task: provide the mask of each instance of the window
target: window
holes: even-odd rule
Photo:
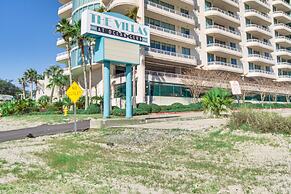
[[[161,83],[155,82],[147,82],[146,85],[146,95],[155,96],[159,96],[178,97],[192,97],[192,95],[190,89],[182,85],[176,84]]]
[[[235,59],[231,58],[231,64],[236,65],[237,65],[237,59]]]
[[[181,13],[188,15],[189,15],[189,11],[185,9],[181,8],[180,11],[181,9]]]
[[[187,55],[189,55],[190,57],[191,53],[190,48],[186,48],[182,47],[182,54]]]
[[[212,62],[216,60],[215,59],[214,54],[207,53],[209,54],[207,54],[208,60],[208,62]]]
[[[181,33],[188,35],[190,35],[190,30],[186,28],[182,27],[181,28]]]

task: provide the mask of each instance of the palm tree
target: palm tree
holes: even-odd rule
[[[30,85],[30,98],[33,99],[33,85],[35,82],[35,81],[37,78],[38,73],[37,72],[35,69],[29,68],[31,69],[29,69],[24,73],[25,77],[29,83]]]
[[[136,7],[132,9],[128,11],[129,12],[125,15],[130,18],[136,22],[137,22],[138,16],[137,12],[138,14],[138,7]]]
[[[89,69],[89,100],[90,98],[89,102],[91,102],[92,94],[92,78],[93,66],[92,68],[93,62],[94,53],[95,39],[93,38],[87,38],[88,45],[89,51],[90,60]]]
[[[73,28],[69,21],[66,19],[62,19],[56,26],[56,31],[60,33],[66,44],[66,48],[68,56],[68,62],[69,76],[70,86],[72,83],[72,75],[71,58],[71,49],[73,34]]]
[[[58,86],[62,85],[62,79],[61,81],[63,74],[63,69],[56,65],[49,67],[45,72],[45,73],[49,79],[49,83],[47,87],[50,88],[51,88],[51,93],[50,100],[52,104],[54,92],[55,91],[55,87]]]
[[[110,11],[108,10],[107,9],[105,6],[100,6],[99,8],[94,11],[101,13],[108,12]]]
[[[88,107],[89,102],[88,97],[88,89],[87,72],[85,58],[85,47],[86,37],[81,34],[81,20],[73,25],[74,39],[77,43],[80,50],[81,49],[82,66],[83,70],[84,83],[85,89],[85,109],[89,108]]]
[[[23,75],[22,77],[18,78],[19,85],[20,83],[22,87],[22,94],[23,92],[22,96],[23,94],[23,99],[26,99],[26,92],[27,80],[25,76]]]

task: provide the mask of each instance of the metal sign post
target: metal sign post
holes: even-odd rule
[[[76,113],[76,103],[74,103],[74,128],[75,134],[77,131],[77,126]]]
[[[74,105],[73,104],[74,112],[74,131],[77,132],[77,127],[76,110],[76,103],[80,98],[83,94],[83,91],[79,85],[75,82],[69,87],[69,88],[66,93],[67,95],[70,99]]]

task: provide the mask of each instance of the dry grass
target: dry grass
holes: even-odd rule
[[[122,193],[225,193],[233,191],[260,193],[264,192],[279,193],[291,193],[290,168],[291,162],[290,149],[290,137],[281,135],[261,134],[240,131],[216,130],[200,133],[181,130],[147,130],[111,129],[73,135],[65,135],[6,143],[0,145],[0,179],[5,183],[0,185],[0,193]],[[22,158],[21,162],[16,162],[18,157]]]

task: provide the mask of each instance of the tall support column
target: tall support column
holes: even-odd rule
[[[132,118],[133,114],[132,107],[132,66],[131,64],[127,64],[126,67],[126,118]]]
[[[104,103],[103,117],[105,118],[109,118],[110,116],[110,94],[111,90],[110,77],[110,61],[104,61],[104,77],[103,75],[104,83]]]
[[[145,63],[144,48],[141,48],[140,59],[140,63],[137,67],[137,93],[136,100],[137,104],[146,102],[145,101],[145,97],[146,91],[145,92],[146,87],[145,82],[146,82],[145,67]]]

